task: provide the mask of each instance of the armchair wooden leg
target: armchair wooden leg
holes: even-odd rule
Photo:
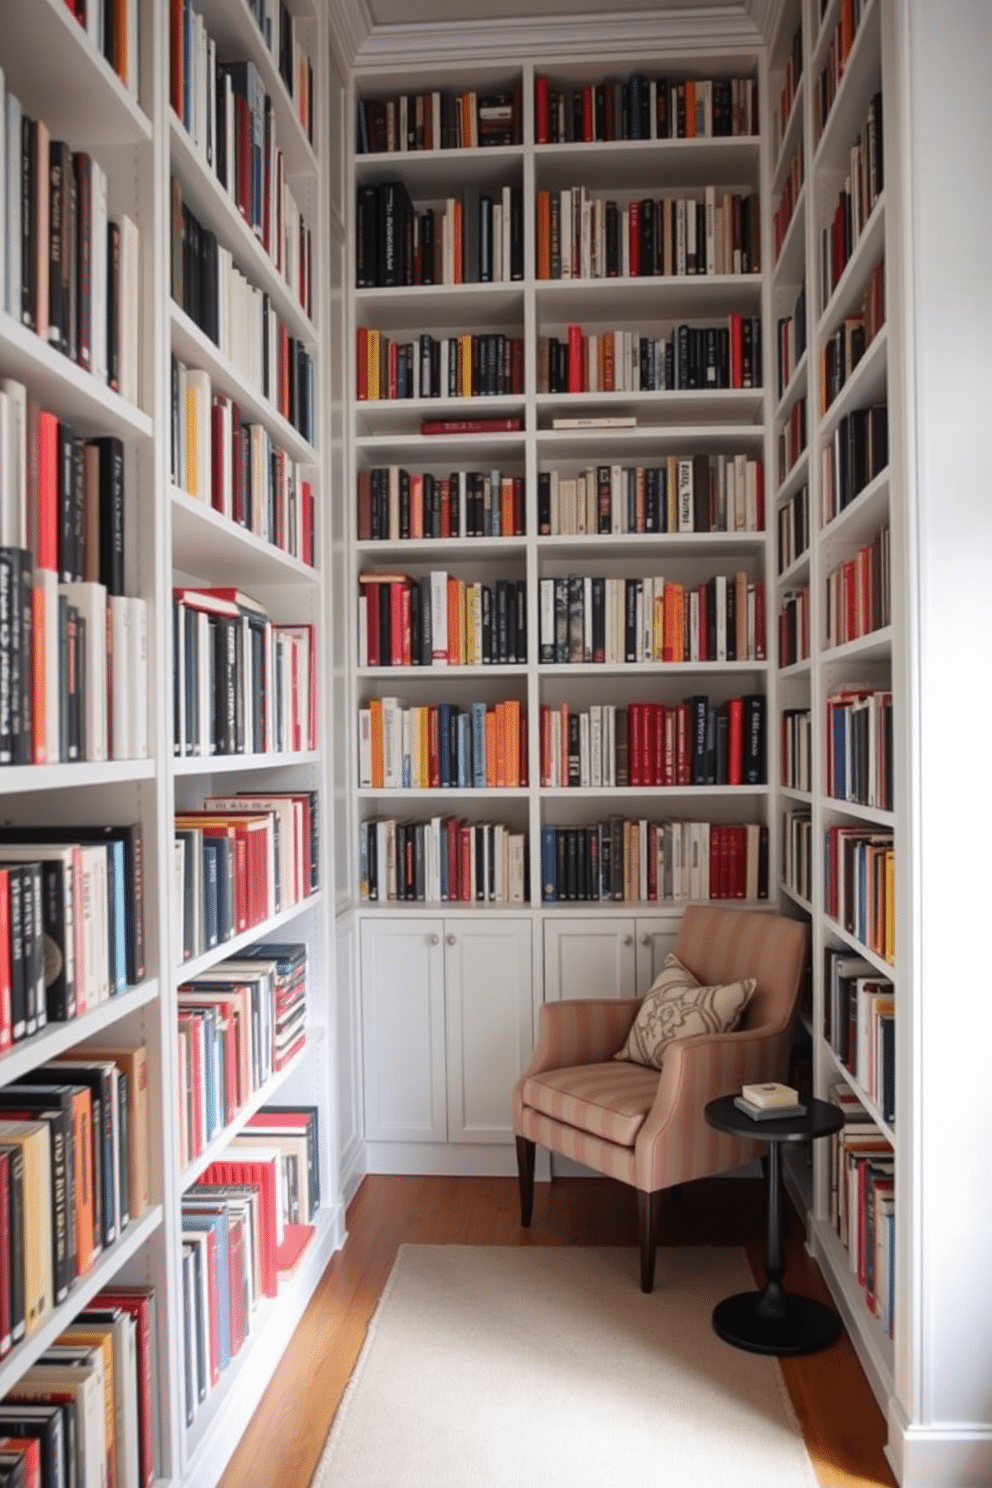
[[[521,1219],[521,1226],[530,1227],[533,1205],[535,1160],[535,1142],[517,1135],[516,1143]]]
[[[650,1293],[653,1288],[661,1199],[661,1190],[650,1193],[637,1190],[641,1276],[641,1289],[643,1293]]]

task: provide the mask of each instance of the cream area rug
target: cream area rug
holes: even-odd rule
[[[818,1488],[777,1360],[736,1350],[713,1335],[710,1318],[717,1300],[755,1285],[743,1250],[713,1247],[658,1250],[654,1293],[641,1294],[637,1251],[617,1248],[528,1248],[403,1245],[375,1314],[310,1488],[725,1488]]]

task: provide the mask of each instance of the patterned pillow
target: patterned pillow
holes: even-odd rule
[[[660,1069],[666,1048],[673,1041],[699,1034],[726,1032],[735,1029],[756,987],[756,978],[748,978],[725,985],[703,986],[673,953],[668,953],[664,966],[644,999],[623,1048],[613,1057]]]

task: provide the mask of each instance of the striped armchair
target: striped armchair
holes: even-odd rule
[[[758,980],[740,1029],[725,1034],[692,1036],[668,1046],[661,1071],[614,1059],[634,1020],[641,1001],[611,998],[549,1002],[541,1007],[536,1048],[513,1093],[513,1122],[516,1139],[522,1225],[529,1226],[532,1212],[536,1143],[637,1189],[642,1291],[652,1291],[661,1192],[668,1187],[742,1166],[765,1152],[764,1144],[719,1133],[706,1123],[703,1110],[710,1099],[738,1091],[744,1083],[783,1079],[787,1070],[793,1020],[807,954],[808,925],[786,918],[707,905],[687,907],[674,950],[702,984],[723,984],[748,976]]]

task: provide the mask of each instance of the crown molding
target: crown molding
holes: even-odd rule
[[[612,58],[629,58],[632,52],[673,54],[764,45],[764,36],[749,13],[734,4],[713,8],[664,12],[619,12],[614,14],[520,19],[505,23],[470,21],[429,25],[405,24],[369,28],[354,52],[352,65],[359,69],[405,66],[437,66],[452,62],[524,60],[549,52],[560,58],[593,54],[607,62]],[[332,4],[363,6],[363,0],[332,0]],[[764,9],[770,0],[752,0],[753,7]]]
[[[366,0],[326,0],[326,11],[332,47],[336,54],[340,69],[345,79],[351,68],[355,66],[357,56],[367,41],[374,28]]]
[[[785,0],[745,0],[747,11],[755,27],[769,46],[781,20]]]

